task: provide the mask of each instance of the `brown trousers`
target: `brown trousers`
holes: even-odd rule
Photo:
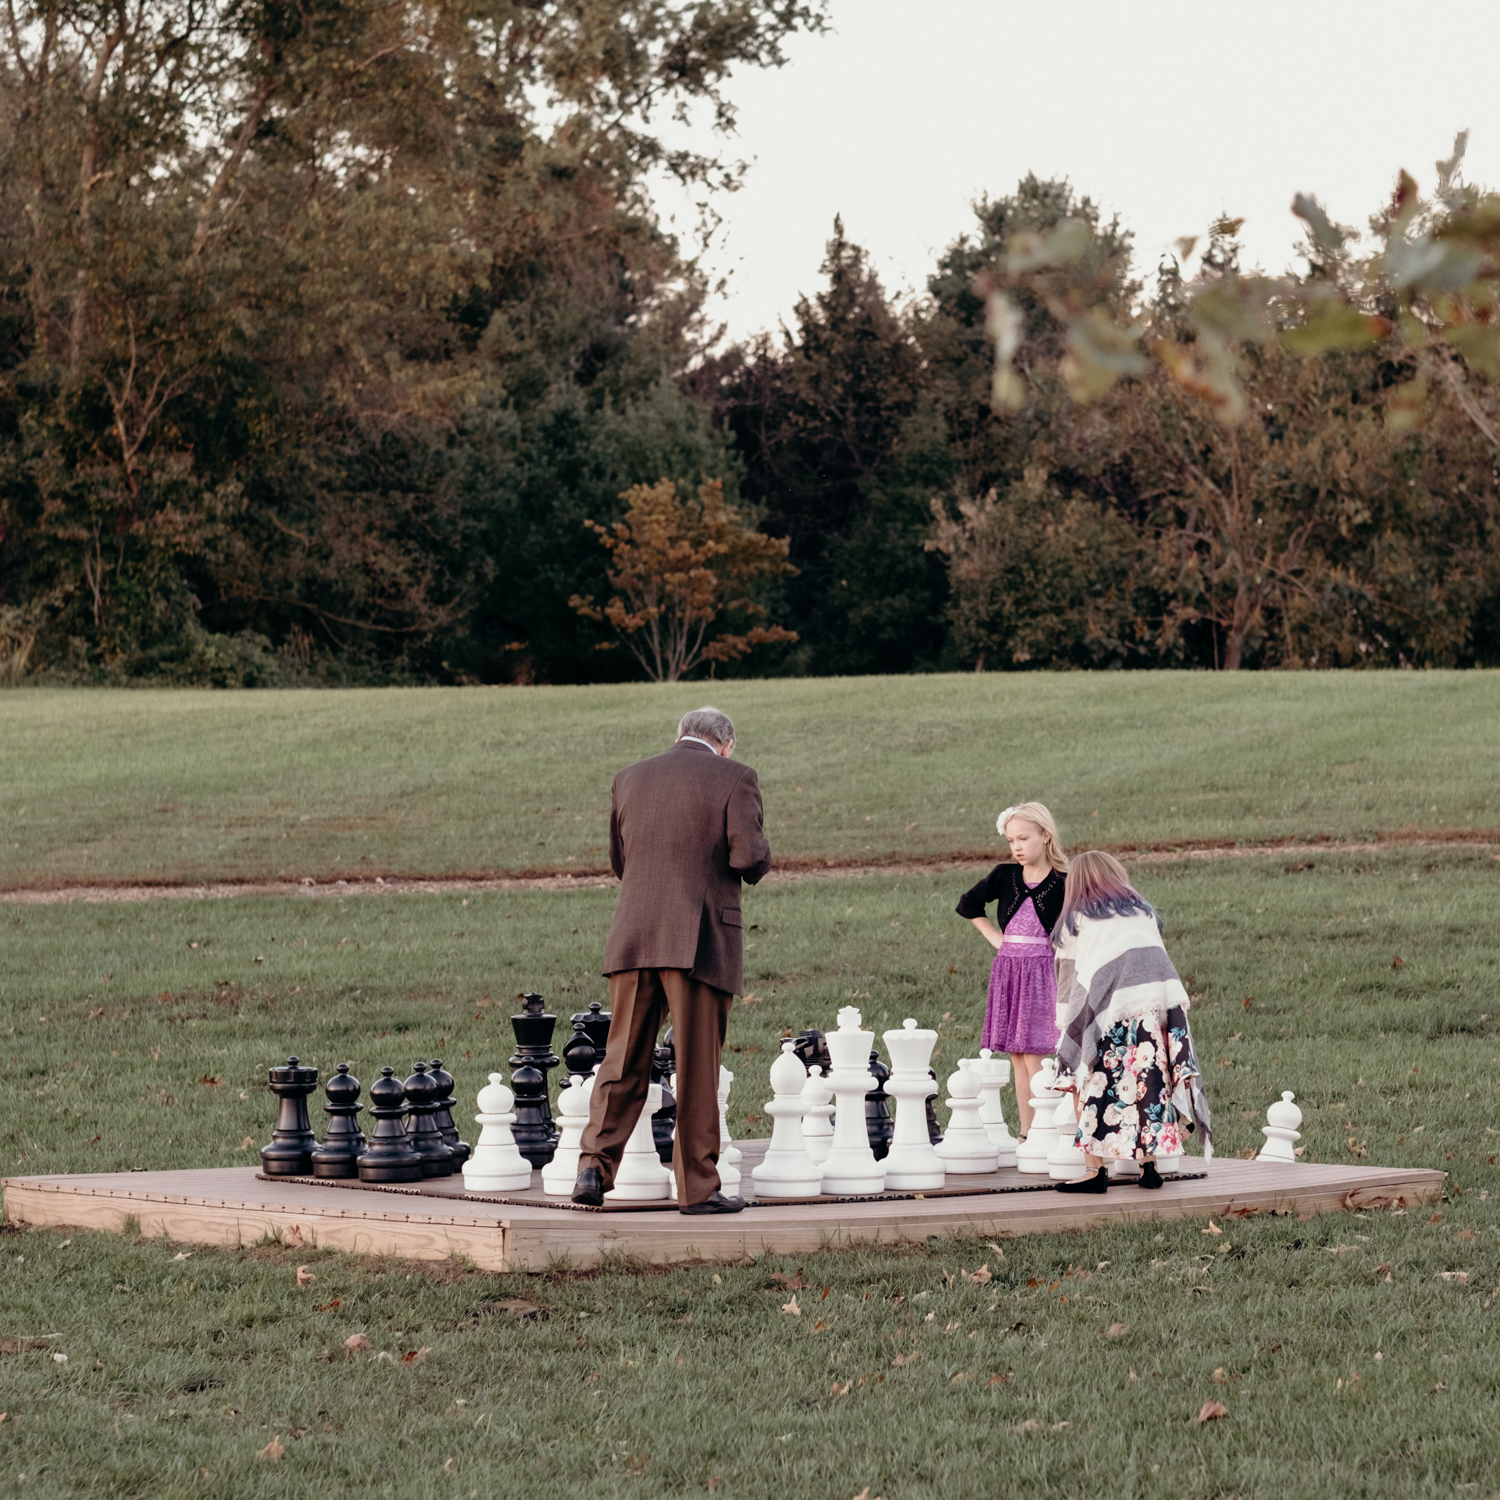
[[[669,1011],[674,1032],[677,1124],[673,1160],[680,1206],[702,1202],[721,1186],[717,1166],[720,1145],[717,1095],[722,1048],[733,996],[694,979],[683,969],[622,970],[608,976],[612,1017],[605,1058],[595,1073],[589,1122],[582,1137],[580,1167],[597,1166],[607,1189],[611,1187],[624,1149],[647,1097],[652,1060],[658,1032]]]

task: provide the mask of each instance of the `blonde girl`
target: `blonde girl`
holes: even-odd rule
[[[995,949],[980,1045],[1011,1056],[1022,1137],[1032,1128],[1031,1083],[1042,1062],[1057,1046],[1055,962],[1050,937],[1061,914],[1068,863],[1052,813],[1040,802],[1025,802],[1006,808],[997,819],[997,830],[1007,839],[1012,860],[1000,864],[961,897],[957,909]],[[996,922],[990,922],[985,910],[990,903],[996,904]]]

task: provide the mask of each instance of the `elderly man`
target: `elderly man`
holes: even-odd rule
[[[595,1074],[589,1123],[583,1136],[573,1202],[598,1206],[611,1186],[628,1139],[646,1099],[657,1032],[670,1012],[676,1057],[677,1132],[673,1163],[682,1214],[731,1213],[744,1208],[743,1200],[720,1192],[717,1092],[722,1048],[733,994],[742,990],[741,882],[758,883],[771,864],[756,773],[732,761],[735,728],[727,715],[707,706],[683,716],[673,748],[620,770],[612,786],[610,862],[622,885],[604,955],[613,1016],[605,1058]]]

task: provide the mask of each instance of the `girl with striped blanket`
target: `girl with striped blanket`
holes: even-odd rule
[[[1075,1095],[1079,1121],[1077,1138],[1091,1172],[1081,1180],[1057,1185],[1062,1192],[1101,1193],[1108,1188],[1108,1161],[1131,1158],[1143,1164],[1138,1186],[1151,1190],[1163,1186],[1155,1155],[1180,1152],[1183,1129],[1201,1131],[1206,1154],[1211,1154],[1210,1116],[1187,1020],[1190,1000],[1164,947],[1157,912],[1134,890],[1121,864],[1106,852],[1090,851],[1076,856],[1067,875],[1062,910],[1054,935],[1057,957],[1059,1072]]]

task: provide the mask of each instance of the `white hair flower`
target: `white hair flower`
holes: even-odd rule
[[[1005,827],[1008,820],[1016,813],[1017,809],[1014,805],[1003,810],[999,815],[996,822],[997,831],[1003,836],[1005,833]]]

